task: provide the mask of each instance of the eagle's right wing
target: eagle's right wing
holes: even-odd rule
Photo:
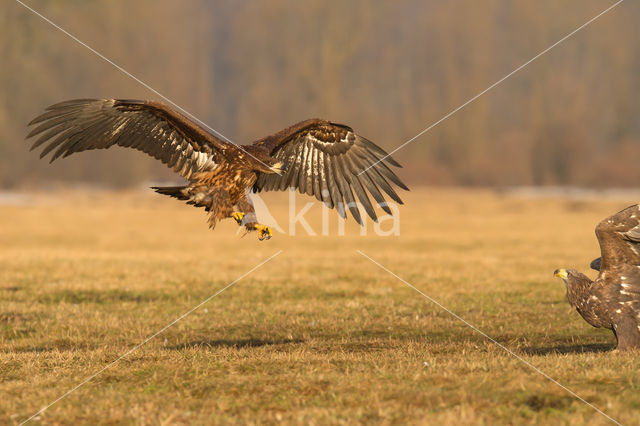
[[[163,162],[182,176],[188,179],[195,173],[213,169],[224,161],[229,152],[238,149],[232,144],[218,139],[192,121],[162,103],[150,101],[106,99],[76,99],[49,106],[44,113],[31,121],[28,125],[37,125],[26,137],[39,136],[32,146],[31,150],[46,143],[44,150],[40,153],[41,158],[54,151],[50,161],[78,152],[95,149],[105,149],[115,145],[137,149]]]
[[[254,187],[255,191],[285,190],[289,188],[296,188],[299,192],[314,196],[331,208],[336,208],[344,219],[347,208],[359,225],[363,223],[358,207],[359,203],[373,220],[377,220],[377,216],[367,192],[371,195],[376,203],[387,213],[392,214],[381,191],[399,204],[403,203],[390,182],[403,189],[409,190],[389,166],[402,167],[383,150],[372,142],[354,132],[350,127],[320,119],[311,119],[296,124],[277,133],[257,141],[255,145],[268,151],[272,157],[282,161],[287,167],[285,174],[259,174]]]
[[[640,205],[636,204],[627,208],[600,222],[596,228],[596,234],[601,248],[602,258],[600,267],[601,271],[624,264],[635,266],[640,266]]]

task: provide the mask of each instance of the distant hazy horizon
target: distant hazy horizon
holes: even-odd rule
[[[219,2],[119,1],[26,2],[35,9],[237,143],[244,144],[308,117],[320,117],[347,124],[390,152],[614,3],[595,0],[538,1],[518,0],[403,1],[386,3],[319,1]],[[393,155],[404,167],[398,173],[409,185],[518,187],[544,185],[595,188],[640,188],[640,39],[637,34],[640,11],[638,2],[625,2]],[[173,180],[170,170],[135,151],[122,149],[79,154],[50,165],[28,149],[26,124],[50,104],[79,97],[161,99],[14,1],[0,4],[0,77],[0,188],[36,187],[56,183],[127,187],[151,180]]]

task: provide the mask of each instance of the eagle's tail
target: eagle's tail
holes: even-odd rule
[[[170,196],[176,198],[180,200],[189,200],[190,196],[188,193],[187,186],[175,186],[173,187],[152,187],[152,189],[161,194]]]

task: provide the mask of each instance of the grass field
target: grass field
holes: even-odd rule
[[[90,195],[78,192],[33,196],[27,204],[0,207],[0,423],[19,423],[278,251],[282,253],[33,419],[44,424],[113,423],[148,424],[276,423],[553,424],[609,424],[608,419],[492,343],[356,252],[362,251],[624,425],[640,423],[640,375],[638,354],[612,352],[615,340],[609,331],[591,328],[567,305],[563,284],[551,274],[556,267],[574,267],[585,271],[599,252],[593,230],[598,220],[638,200],[524,199],[482,191],[420,189],[407,194],[401,213],[400,237],[360,236],[357,227],[348,223],[345,236],[316,236],[276,234],[271,241],[258,242],[254,234],[238,239],[234,223],[223,223],[209,233],[203,212],[147,191]],[[287,222],[286,194],[265,196],[280,224]],[[312,226],[320,226],[319,206],[314,208],[308,219]]]

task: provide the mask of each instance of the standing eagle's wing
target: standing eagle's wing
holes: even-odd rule
[[[259,174],[254,187],[254,191],[284,190],[295,187],[299,192],[314,196],[331,208],[336,208],[342,217],[346,217],[345,205],[358,223],[363,224],[356,202],[360,203],[373,220],[377,220],[376,213],[368,196],[367,191],[384,211],[392,214],[380,189],[396,202],[402,205],[402,201],[389,182],[393,183],[402,189],[409,190],[387,165],[402,167],[382,149],[370,141],[354,133],[352,129],[346,126],[319,119],[311,119],[299,123],[276,134],[258,141],[254,145],[265,148],[273,157],[283,162],[286,166],[285,174]]]
[[[601,271],[622,265],[640,266],[640,205],[633,205],[605,219],[598,224],[596,228],[596,234],[601,248],[602,258],[600,266]]]
[[[194,173],[212,169],[225,160],[225,154],[236,148],[232,144],[219,140],[192,121],[161,103],[150,101],[106,99],[77,99],[56,104],[47,108],[46,112],[31,121],[28,125],[37,125],[26,137],[39,136],[32,146],[32,150],[46,143],[44,150],[40,154],[41,158],[54,151],[50,161],[78,152],[95,149],[105,149],[115,145],[137,149],[161,161],[188,180]]]

